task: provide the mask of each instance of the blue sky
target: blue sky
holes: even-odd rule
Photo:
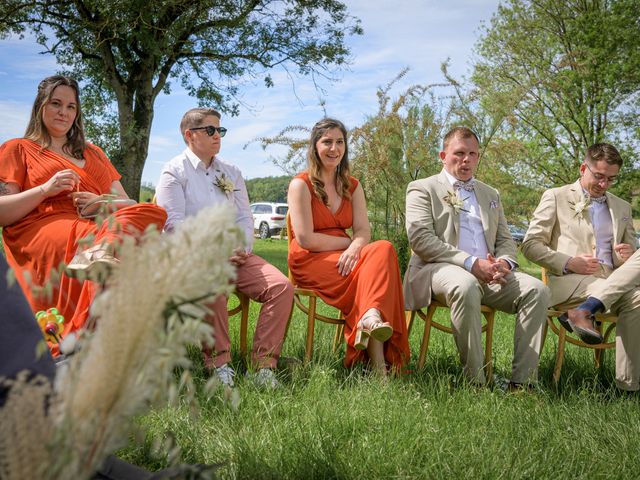
[[[362,21],[364,36],[348,39],[354,60],[348,70],[338,74],[339,81],[332,84],[323,81],[325,108],[328,115],[340,119],[349,127],[356,126],[377,110],[376,88],[387,84],[404,68],[409,66],[410,72],[396,87],[398,92],[412,84],[429,84],[443,81],[439,65],[447,58],[451,59],[451,72],[457,77],[468,75],[473,57],[473,47],[480,33],[481,22],[488,23],[498,4],[498,0],[346,0],[350,12]],[[288,125],[311,126],[324,115],[319,103],[320,97],[310,78],[289,78],[284,71],[274,70],[272,74],[277,87],[268,89],[259,82],[242,90],[243,106],[238,117],[223,117],[221,124],[229,130],[223,141],[221,156],[239,167],[247,178],[284,174],[269,158],[280,153],[275,147],[264,151],[256,142],[243,149],[249,140],[262,136],[272,136]],[[10,38],[0,41],[0,143],[23,135],[38,83],[41,79],[56,72],[58,67],[53,56],[38,54],[43,49],[31,39]],[[143,181],[155,184],[163,164],[185,148],[178,129],[179,120],[185,111],[197,105],[177,84],[170,95],[157,98],[148,156],[143,174]]]

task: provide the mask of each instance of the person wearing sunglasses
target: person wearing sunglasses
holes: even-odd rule
[[[262,304],[254,337],[252,356],[256,383],[269,387],[278,385],[274,372],[281,349],[293,300],[293,287],[285,276],[275,267],[260,257],[252,253],[253,235],[253,220],[246,188],[240,169],[220,158],[221,139],[228,130],[220,125],[221,114],[212,108],[194,108],[185,113],[180,124],[180,130],[187,147],[182,153],[172,159],[163,167],[156,191],[157,204],[167,211],[168,217],[164,231],[172,231],[188,217],[209,206],[223,203],[235,208],[237,224],[245,232],[245,243],[237,248],[230,260],[237,268],[236,289]],[[214,328],[215,345],[213,349],[203,347],[203,354],[206,368],[216,373],[224,385],[233,386],[235,373],[230,364],[231,358],[226,297],[219,297],[210,307],[212,314],[205,317]]]
[[[600,344],[604,339],[594,325],[593,312],[609,308],[618,318],[616,337],[616,383],[619,389],[633,391],[640,389],[640,319],[637,312],[640,305],[640,291],[637,280],[633,283],[634,263],[618,272],[628,262],[636,248],[635,232],[633,227],[631,205],[607,191],[616,180],[623,162],[618,150],[610,144],[600,143],[589,147],[579,170],[580,178],[574,183],[545,191],[535,212],[522,246],[522,253],[529,259],[550,271],[548,284],[552,293],[551,304],[559,310],[566,310],[581,304],[590,296],[589,305],[581,307],[569,315],[563,315],[559,320],[568,331],[573,332],[587,344]],[[629,282],[626,292],[617,291],[617,298],[604,298],[603,289],[608,289],[609,277],[614,281]]]

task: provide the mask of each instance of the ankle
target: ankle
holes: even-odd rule
[[[582,309],[590,311],[594,315],[600,312],[605,310],[605,307],[602,302],[598,299],[594,297],[589,296],[582,304],[577,307],[578,309]]]

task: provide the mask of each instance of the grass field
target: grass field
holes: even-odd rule
[[[640,413],[638,395],[619,392],[614,385],[614,353],[606,352],[603,368],[596,372],[589,350],[568,347],[560,385],[554,389],[551,378],[557,342],[553,333],[549,332],[540,363],[540,390],[532,394],[505,394],[498,387],[478,389],[464,383],[452,337],[434,331],[425,369],[417,372],[417,356],[423,323],[417,320],[410,337],[412,356],[408,374],[386,382],[373,378],[359,368],[347,372],[341,365],[344,347],[334,355],[331,350],[334,327],[320,323],[316,328],[314,362],[305,366],[298,362],[284,362],[280,374],[283,386],[275,391],[262,391],[240,376],[236,388],[240,401],[239,406],[221,391],[208,398],[200,391],[201,412],[194,417],[186,406],[153,411],[137,421],[147,432],[146,437],[136,438],[118,455],[153,470],[166,466],[170,460],[154,446],[171,438],[181,449],[181,461],[192,463],[219,463],[221,478],[365,478],[508,478],[640,478]],[[513,344],[513,316],[498,314],[493,348],[495,374],[509,377]],[[303,359],[306,318],[296,310],[282,353],[285,357]],[[286,242],[277,240],[257,241],[255,251],[286,272]],[[195,375],[199,386],[205,381],[198,353],[194,348]],[[232,339],[239,350],[237,317],[230,319]],[[233,365],[241,375],[246,369],[243,360],[236,354]],[[539,270],[522,259],[522,270],[539,276]],[[251,327],[257,315],[258,305],[252,303]]]

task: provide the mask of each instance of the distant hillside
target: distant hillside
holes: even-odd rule
[[[251,203],[256,202],[279,202],[286,203],[287,199],[287,191],[291,176],[286,176],[255,178],[245,181],[249,197]]]

